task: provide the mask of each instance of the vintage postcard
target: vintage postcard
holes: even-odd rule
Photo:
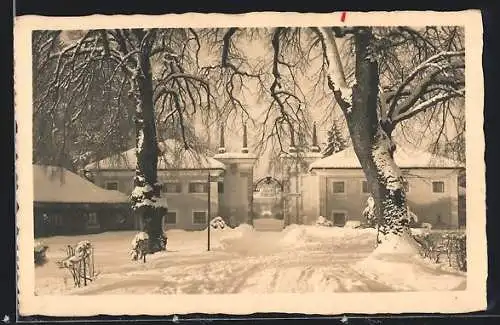
[[[433,312],[456,313],[482,310],[486,307],[487,259],[483,121],[482,24],[480,11],[430,12],[334,12],[327,14],[274,13],[161,15],[157,16],[17,17],[15,23],[15,113],[17,123],[16,146],[19,311],[21,315],[83,316],[98,315],[181,315],[189,313],[219,313],[235,315],[271,312],[314,314]]]

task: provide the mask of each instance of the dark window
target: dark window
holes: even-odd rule
[[[167,212],[164,218],[164,224],[176,224],[177,222],[177,216],[176,212],[172,211],[168,211],[170,212]]]
[[[118,182],[114,181],[109,181],[111,182],[106,182],[105,186],[107,190],[118,190]]]
[[[435,181],[437,182],[432,182],[432,189],[434,193],[444,193],[445,191],[445,186],[444,182],[440,181]]]
[[[193,224],[206,224],[207,220],[207,213],[204,211],[196,211],[194,212],[193,213]]]
[[[63,222],[63,220],[62,215],[50,215],[51,223],[56,226],[62,226]]]
[[[345,191],[345,183],[343,182],[333,182],[333,192],[336,193],[344,193]]]
[[[218,182],[218,193],[224,193],[224,183],[222,182]]]
[[[208,191],[208,184],[206,183],[196,182],[198,183],[190,183],[189,186],[189,193],[207,193]]]
[[[334,225],[342,226],[345,225],[346,221],[345,213],[338,212],[334,212],[333,215],[333,221]]]
[[[87,225],[91,226],[95,226],[99,225],[98,218],[97,219],[97,214],[94,212],[90,212],[92,213],[88,213],[87,218]]]
[[[362,184],[362,192],[365,193],[369,193],[368,183],[367,181],[363,181]]]
[[[180,183],[173,182],[169,182],[167,183],[163,183],[162,188],[162,192],[167,193],[181,193],[182,191],[182,187]]]

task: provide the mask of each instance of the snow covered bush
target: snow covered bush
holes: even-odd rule
[[[466,235],[462,233],[447,233],[427,232],[422,234],[413,236],[420,245],[420,253],[424,258],[428,258],[435,263],[442,263],[446,261],[449,267],[452,267],[461,271],[467,271],[466,260]]]
[[[80,258],[85,258],[91,255],[92,244],[87,240],[83,240],[85,241],[80,241],[75,248],[75,256],[79,257]]]
[[[73,279],[75,287],[80,287],[82,279],[85,285],[87,285],[87,281],[93,281],[95,275],[94,272],[93,249],[92,245],[89,240],[85,240],[81,241],[74,247],[70,245],[67,246],[67,257],[61,261],[57,262],[59,268],[68,269]]]
[[[419,220],[417,215],[408,207],[407,208],[407,214],[409,222],[410,227],[415,225],[418,224]]]
[[[428,223],[422,223],[421,226],[421,228],[423,228],[430,231],[432,228],[432,224]]]
[[[145,264],[146,260],[146,256],[148,252],[149,242],[149,237],[147,233],[143,232],[138,232],[134,237],[132,241],[132,248],[130,252],[131,257],[132,255],[132,260],[136,261],[142,259]]]
[[[34,262],[36,266],[40,266],[46,263],[46,251],[48,250],[48,246],[39,241],[35,241],[34,246]]]
[[[319,216],[315,224],[318,226],[333,227],[333,222],[332,222],[324,217],[323,216]]]
[[[210,225],[212,229],[223,229],[227,227],[226,223],[222,217],[219,216],[211,220]]]
[[[364,210],[363,209],[362,215],[365,219],[367,224],[371,227],[375,227],[375,202],[372,196],[369,196],[366,203],[367,205]]]

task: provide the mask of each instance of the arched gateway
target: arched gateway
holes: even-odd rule
[[[277,179],[271,176],[267,176],[254,183],[253,192],[253,224],[256,230],[267,231],[279,231],[283,229],[284,223],[285,200],[283,183]]]

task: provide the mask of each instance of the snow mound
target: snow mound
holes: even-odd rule
[[[361,222],[359,221],[347,221],[344,226],[344,228],[352,229],[359,228],[361,226]]]
[[[404,233],[402,236],[390,235],[383,239],[382,243],[374,250],[370,256],[373,258],[382,258],[386,256],[402,255],[411,257],[419,255],[419,245],[408,233]]]
[[[388,237],[365,259],[355,265],[354,268],[360,273],[368,278],[391,287],[395,290],[412,291],[457,290],[464,288],[466,279],[464,275],[457,272],[453,272],[445,271],[437,267],[422,259],[418,253],[419,245],[407,234],[400,237],[393,235]]]
[[[354,244],[361,245],[375,243],[376,230],[369,228],[363,229],[359,228],[353,229],[354,228],[334,227],[324,227],[300,225],[293,224],[286,227],[283,231],[284,235],[281,240],[281,243],[287,246],[293,245],[298,246],[302,246],[320,240],[332,240],[334,245],[341,246]]]
[[[226,248],[227,247],[236,241],[240,240],[249,235],[253,232],[253,227],[247,224],[241,224],[241,225],[235,228],[230,231],[224,232],[224,234],[219,238],[219,242],[222,248]]]
[[[284,235],[281,240],[281,244],[288,246],[301,246],[306,244],[307,242],[307,231],[305,227],[294,227],[288,226]]]
[[[251,225],[247,224],[242,224],[233,229],[234,230],[242,233],[249,232],[253,231],[254,229]]]

